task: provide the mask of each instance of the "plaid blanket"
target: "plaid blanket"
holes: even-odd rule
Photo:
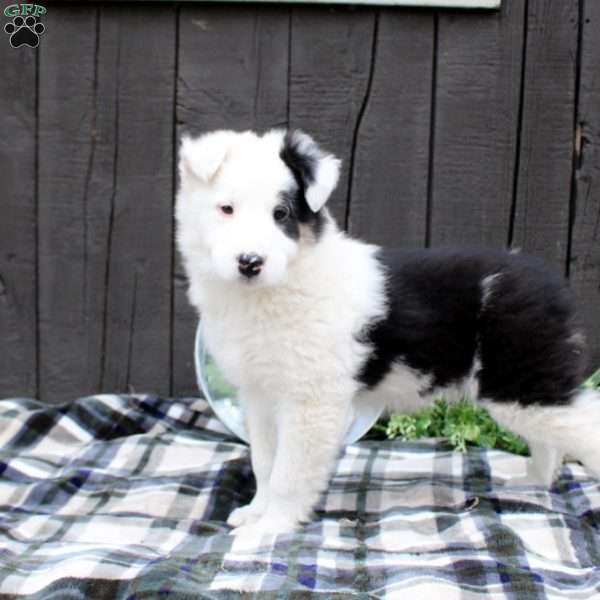
[[[438,443],[364,442],[348,447],[340,460],[328,491],[321,499],[314,521],[295,534],[259,541],[252,548],[240,547],[224,522],[232,509],[249,501],[254,490],[247,447],[233,440],[211,414],[203,399],[168,399],[138,395],[100,395],[52,408],[24,398],[0,402],[0,597],[61,598],[303,598],[317,593],[329,598],[482,599],[600,598],[600,486],[577,465],[566,466],[552,491],[506,484],[508,478],[525,473],[525,459],[501,452],[472,449],[463,456]]]

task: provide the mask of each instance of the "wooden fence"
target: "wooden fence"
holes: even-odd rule
[[[303,5],[156,3],[49,3],[39,49],[13,48],[0,38],[0,161],[2,177],[0,200],[0,395],[32,395],[53,403],[91,392],[137,390],[168,394],[196,394],[191,352],[196,318],[185,300],[186,283],[174,251],[172,217],[177,139],[182,131],[198,132],[219,128],[302,127],[344,159],[343,176],[331,204],[338,219],[352,233],[374,242],[406,247],[457,244],[519,247],[544,258],[569,277],[581,301],[596,366],[600,363],[600,4],[597,0],[503,0],[501,12]]]

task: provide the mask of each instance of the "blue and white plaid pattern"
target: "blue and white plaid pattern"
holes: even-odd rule
[[[249,501],[254,490],[247,447],[233,440],[211,414],[204,400],[184,398],[172,400],[140,395],[100,395],[52,408],[23,399],[0,401],[0,598],[194,598],[305,598],[317,592],[328,598],[462,599],[567,599],[600,598],[600,487],[579,465],[566,465],[551,492],[504,482],[525,472],[525,459],[505,453],[473,449],[463,456],[438,443],[364,442],[348,447],[312,522],[296,534],[256,542],[254,548],[243,547],[228,532],[225,520],[232,509]]]

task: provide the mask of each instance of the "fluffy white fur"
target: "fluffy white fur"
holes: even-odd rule
[[[600,446],[598,442],[598,433],[600,429],[600,396],[596,391],[589,389],[578,393],[571,405],[540,407],[536,406],[524,407],[515,402],[511,404],[502,404],[481,399],[482,403],[496,421],[528,440],[531,454],[526,477],[521,480],[512,479],[511,484],[522,482],[549,487],[564,457],[568,453],[584,463],[596,477],[600,477]]]
[[[305,520],[326,482],[343,437],[349,408],[358,387],[353,375],[369,350],[354,339],[366,322],[384,313],[383,291],[384,281],[373,256],[376,248],[347,238],[329,218],[322,239],[317,245],[306,231],[297,242],[290,240],[273,221],[272,212],[278,202],[279,191],[289,185],[290,172],[281,160],[275,160],[284,134],[277,130],[260,137],[248,132],[230,137],[228,131],[184,142],[181,149],[181,186],[177,203],[178,241],[190,281],[189,298],[200,312],[205,343],[230,381],[237,386],[245,409],[258,491],[251,505],[232,513],[229,524],[250,527],[261,533],[291,530],[300,520]],[[245,281],[237,272],[237,255],[246,252],[259,252],[267,258],[259,281]],[[337,179],[331,164],[317,171],[314,197],[322,206]],[[199,163],[211,155],[211,145],[222,162],[216,166],[212,159],[208,181]],[[232,204],[235,211],[231,218],[218,210],[222,203]],[[224,152],[222,143],[226,139],[233,141]]]
[[[200,314],[205,342],[226,375],[238,388],[245,411],[251,444],[252,465],[257,481],[257,493],[251,504],[233,512],[227,522],[250,536],[289,531],[310,516],[310,511],[325,486],[343,438],[350,404],[360,388],[354,376],[370,350],[356,338],[366,324],[386,315],[385,280],[375,256],[376,247],[351,239],[341,233],[328,215],[318,244],[311,232],[302,227],[299,239],[290,239],[273,220],[273,210],[280,200],[280,191],[294,184],[293,176],[278,155],[284,139],[283,131],[271,131],[260,137],[251,132],[237,133],[224,131],[182,141],[180,161],[181,183],[176,206],[177,239],[190,282],[189,298]],[[494,417],[531,440],[531,431],[559,431],[556,452],[547,453],[548,440],[533,440],[534,474],[547,485],[565,448],[573,448],[573,437],[582,426],[593,440],[600,428],[600,414],[596,405],[593,419],[589,419],[587,410],[573,411],[566,408],[528,409],[513,405],[489,405]],[[317,159],[314,182],[306,189],[306,199],[313,211],[321,210],[337,181],[340,161],[319,151],[310,137],[303,134],[301,141]],[[422,404],[423,377],[399,366],[377,391],[403,408]],[[238,255],[255,252],[266,258],[259,277],[248,279],[238,273]],[[589,443],[582,452],[593,464],[600,465],[596,444]],[[469,379],[457,393],[478,392]],[[599,400],[582,394],[578,402],[587,405]],[[232,205],[234,215],[224,215],[220,206]]]

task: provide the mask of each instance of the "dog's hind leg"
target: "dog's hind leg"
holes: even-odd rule
[[[563,454],[559,449],[548,444],[530,440],[528,443],[530,451],[530,457],[527,463],[527,470],[524,476],[513,478],[506,482],[507,485],[533,485],[547,488],[551,487],[553,481],[562,462]]]
[[[581,390],[574,394],[569,404],[555,406],[533,405],[523,406],[517,403],[496,402],[483,400],[482,403],[499,423],[520,435],[527,440],[532,451],[532,458],[527,474],[540,484],[549,485],[563,456],[567,453],[582,462],[595,477],[600,478],[600,393],[593,390]]]
[[[531,457],[528,463],[526,476],[533,484],[549,488],[552,484],[563,459],[563,454],[559,449],[548,444],[535,441],[532,440],[529,444]]]

